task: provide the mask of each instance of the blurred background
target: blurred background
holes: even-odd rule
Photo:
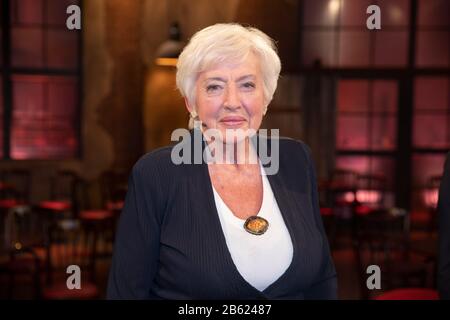
[[[239,22],[257,27],[276,40],[283,67],[276,95],[264,120],[263,128],[279,128],[281,135],[303,140],[311,147],[318,172],[321,210],[338,273],[340,299],[369,299],[398,288],[422,288],[399,292],[404,298],[411,294],[436,298],[436,212],[437,194],[446,154],[450,149],[450,0],[135,0],[0,0],[0,299],[79,299],[104,297],[116,225],[126,192],[128,175],[132,166],[143,153],[170,143],[170,133],[177,128],[187,127],[188,114],[175,87],[176,57],[191,36],[203,27],[220,22]],[[82,290],[66,290],[66,267],[70,264],[80,265],[82,272]],[[73,3],[81,7],[81,30],[68,30],[66,8]],[[372,264],[381,266],[381,290],[368,290],[366,267]],[[381,30],[368,30],[366,8],[373,3],[381,8]]]

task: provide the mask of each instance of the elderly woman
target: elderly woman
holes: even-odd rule
[[[282,138],[265,138],[269,146],[278,145],[279,153],[275,153],[278,169],[276,174],[265,175],[265,167],[253,142],[254,132],[258,130],[276,88],[281,66],[273,41],[261,31],[236,24],[215,24],[195,34],[180,56],[177,67],[177,83],[191,116],[191,136],[202,135],[202,149],[216,156],[215,160],[177,164],[173,160],[173,149],[178,145],[161,148],[142,157],[134,167],[129,180],[129,189],[118,228],[109,279],[107,297],[114,299],[333,299],[337,297],[336,274],[319,212],[315,172],[308,147],[301,142]],[[210,132],[219,133],[212,140]],[[242,145],[247,152],[238,152]]]

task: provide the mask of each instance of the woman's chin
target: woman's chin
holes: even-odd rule
[[[243,127],[231,128],[221,128],[220,132],[221,132],[222,137],[222,141],[227,144],[236,143],[242,142],[244,140],[249,136],[248,127],[246,126],[241,126]]]

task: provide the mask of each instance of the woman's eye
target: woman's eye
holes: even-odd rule
[[[251,89],[255,88],[255,84],[252,82],[245,82],[247,83],[243,83],[242,86],[243,88],[247,89]]]
[[[206,91],[209,92],[215,92],[220,90],[221,88],[221,86],[220,85],[210,84],[212,85],[208,85],[206,88]]]

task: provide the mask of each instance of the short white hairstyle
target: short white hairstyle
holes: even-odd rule
[[[191,39],[180,55],[177,64],[176,84],[183,97],[185,97],[194,109],[196,108],[195,99],[195,85],[199,74],[221,63],[238,63],[242,61],[251,53],[255,54],[259,59],[263,81],[264,97],[266,109],[271,100],[276,89],[281,68],[281,64],[274,41],[262,31],[252,27],[245,27],[236,23],[220,23],[205,28],[197,32]]]

